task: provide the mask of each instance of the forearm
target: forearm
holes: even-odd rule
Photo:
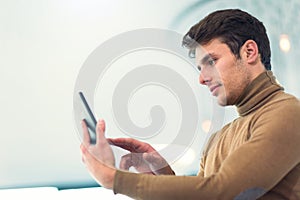
[[[239,192],[232,190],[225,193],[224,192],[229,185],[225,183],[223,184],[218,184],[220,177],[214,176],[207,178],[203,178],[199,176],[155,176],[140,174],[134,174],[127,172],[116,171],[114,186],[114,192],[124,194],[131,197],[135,199],[151,200],[155,199],[158,200],[163,199],[161,200],[193,199],[203,199],[207,200],[212,199],[233,199],[234,194]]]

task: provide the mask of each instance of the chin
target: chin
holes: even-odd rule
[[[218,98],[218,104],[221,106],[226,106],[227,105],[226,100],[225,98],[225,100],[221,99]]]
[[[228,106],[229,105],[228,102],[227,98],[224,97],[220,95],[220,96],[217,97],[218,104],[221,106]]]
[[[223,102],[218,102],[219,105],[224,107],[228,105],[227,104]]]

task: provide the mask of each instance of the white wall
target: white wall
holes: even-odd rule
[[[0,170],[0,187],[16,187],[30,185],[43,185],[52,184],[56,185],[73,184],[77,185],[92,181],[81,163],[79,148],[80,143],[75,130],[72,107],[74,85],[79,69],[89,54],[104,41],[115,35],[129,30],[146,27],[166,27],[177,11],[181,9],[182,3],[174,3],[170,1],[157,2],[145,1],[104,1],[90,0],[86,1],[76,0],[28,0],[12,0],[8,1],[0,1],[0,86],[1,96],[0,101],[1,119],[0,157],[1,161]]]

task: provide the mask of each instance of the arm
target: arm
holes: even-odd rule
[[[277,113],[269,112],[258,118],[251,128],[252,134],[250,139],[242,145],[226,158],[218,172],[208,177],[188,177],[184,176],[180,177],[168,176],[150,176],[139,174],[133,174],[125,172],[117,171],[115,176],[114,189],[114,193],[122,193],[137,199],[175,199],[233,199],[243,192],[255,191],[259,191],[256,197],[260,196],[267,192],[280,182],[300,161],[300,109],[292,106],[285,106],[283,109],[277,109]]]

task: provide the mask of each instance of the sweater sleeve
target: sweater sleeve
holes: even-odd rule
[[[244,199],[242,195],[255,195],[250,198],[255,199],[262,195],[271,189],[291,171],[300,161],[300,109],[299,102],[292,104],[286,103],[285,105],[275,109],[271,107],[250,124],[251,128],[251,135],[250,139],[239,147],[226,158],[222,164],[218,172],[207,177],[197,176],[156,176],[118,171],[115,176],[114,189],[114,193],[122,193],[135,199],[158,200],[162,199],[166,200],[170,199],[174,200],[181,199],[202,199],[206,200],[215,199]]]

